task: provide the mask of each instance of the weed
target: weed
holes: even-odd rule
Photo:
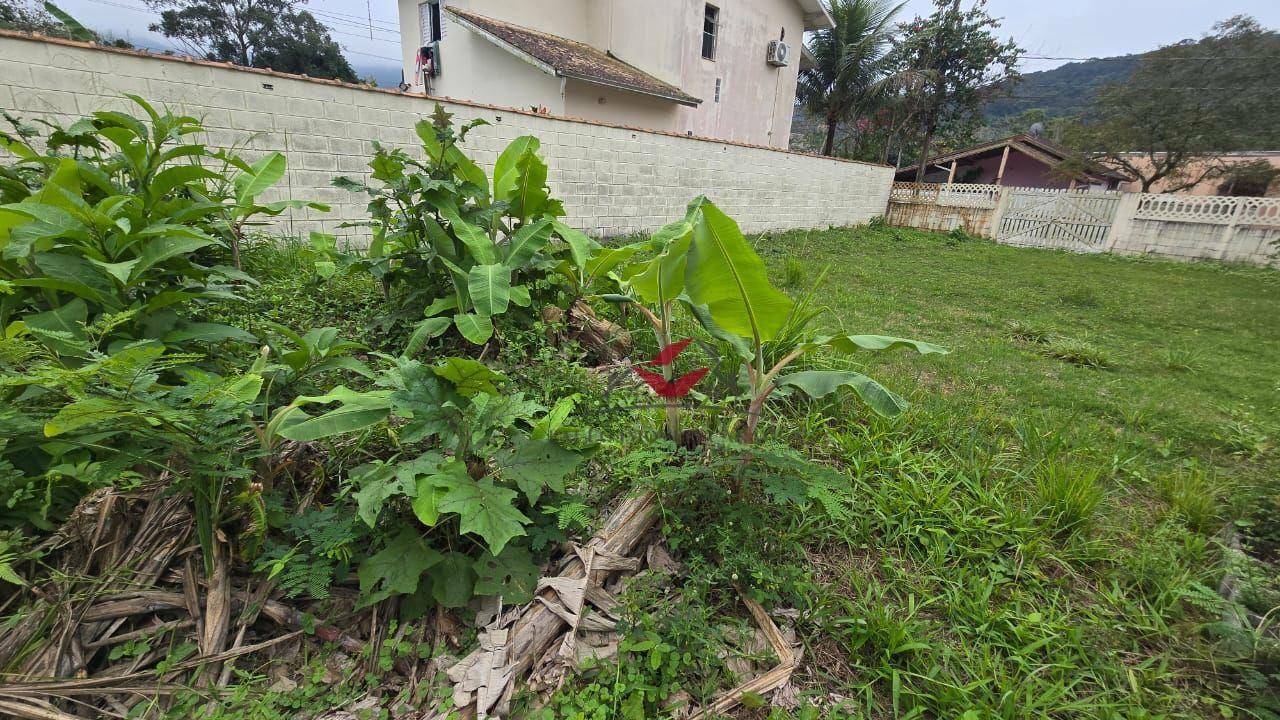
[[[1221,506],[1220,482],[1213,474],[1194,464],[1175,472],[1161,475],[1156,480],[1156,488],[1160,498],[1169,504],[1181,520],[1193,531],[1202,533],[1211,532],[1220,520]]]
[[[1012,320],[1007,323],[1008,332],[1011,337],[1018,340],[1040,344],[1045,344],[1055,337],[1055,331],[1049,328],[1019,320]]]
[[[1055,336],[1044,344],[1044,353],[1059,360],[1084,367],[1099,369],[1108,369],[1113,367],[1114,363],[1104,350],[1086,341],[1062,336]]]
[[[808,272],[806,264],[793,257],[788,257],[785,261],[783,285],[788,288],[797,288],[803,286],[806,282]]]
[[[1184,372],[1191,373],[1198,372],[1203,366],[1204,352],[1195,348],[1171,346],[1159,350],[1159,361],[1166,369],[1175,372]]]
[[[1093,286],[1083,284],[1070,287],[1059,294],[1059,298],[1062,302],[1075,307],[1088,309],[1098,307],[1101,303],[1098,293]]]
[[[1068,535],[1082,531],[1087,528],[1104,495],[1104,491],[1099,480],[1099,472],[1096,468],[1076,467],[1064,462],[1052,462],[1039,466],[1035,472],[1035,484],[1038,515],[1055,534]]]
[[[1230,417],[1217,425],[1213,431],[1213,436],[1219,446],[1231,454],[1249,458],[1257,457],[1270,450],[1269,436],[1261,430],[1257,419],[1250,409],[1237,407],[1231,410]]]

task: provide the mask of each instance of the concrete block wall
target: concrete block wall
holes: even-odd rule
[[[0,109],[19,117],[67,122],[101,109],[135,109],[122,95],[131,93],[201,119],[208,130],[208,145],[241,148],[249,160],[273,150],[286,154],[290,169],[271,200],[290,197],[329,203],[332,211],[301,210],[280,219],[278,230],[295,235],[318,229],[356,240],[361,231],[340,225],[366,219],[366,198],[331,186],[335,175],[365,176],[373,142],[409,149],[418,147],[413,125],[432,112],[436,99],[205,62],[139,53],[0,31]],[[548,117],[506,108],[447,101],[443,105],[461,121],[481,117],[491,124],[471,131],[464,148],[488,170],[509,141],[527,133],[540,138],[553,194],[564,200],[569,224],[600,237],[652,230],[682,215],[691,198],[705,193],[750,232],[861,224],[885,211],[893,172],[890,167],[569,119]]]
[[[1219,224],[1165,220],[1137,219],[1132,222],[1127,233],[1122,236],[1110,250],[1124,254],[1152,255],[1179,260],[1217,260],[1265,266],[1269,265],[1280,266],[1280,226],[1241,226],[1228,229]]]

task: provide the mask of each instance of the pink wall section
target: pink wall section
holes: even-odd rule
[[[1005,172],[1000,184],[1005,186],[1056,189],[1065,189],[1070,187],[1070,180],[1054,174],[1050,168],[1041,162],[1016,150],[1011,150],[1005,167]],[[995,184],[1002,156],[998,153],[989,157],[977,159],[963,159],[958,162],[955,177],[956,183]],[[947,170],[936,165],[930,168],[926,176],[926,182],[946,183],[948,174]],[[977,177],[969,176],[975,167],[981,171]],[[914,180],[914,176],[905,179]]]
[[[1067,188],[1070,184],[1068,179],[1054,176],[1049,168],[1039,161],[1015,151],[1010,151],[1001,184],[1006,186],[1050,188]],[[1001,157],[997,156],[980,160],[967,166],[961,162],[957,166],[956,178],[964,177],[967,167],[977,167],[982,169],[982,175],[970,181],[976,183],[995,183],[1000,164]]]

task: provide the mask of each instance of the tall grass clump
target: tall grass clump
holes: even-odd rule
[[[1045,526],[1058,536],[1069,536],[1087,529],[1099,506],[1105,492],[1100,483],[1100,472],[1097,468],[1077,466],[1059,460],[1040,465],[1035,471],[1035,487],[1038,516]]]

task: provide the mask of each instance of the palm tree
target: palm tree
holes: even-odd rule
[[[822,154],[831,155],[839,124],[868,107],[882,86],[885,56],[888,50],[893,30],[892,21],[906,3],[892,4],[891,0],[832,0],[829,10],[836,26],[815,32],[808,46],[816,61],[800,72],[798,92],[800,100],[811,113],[822,118],[826,125],[826,134]]]

